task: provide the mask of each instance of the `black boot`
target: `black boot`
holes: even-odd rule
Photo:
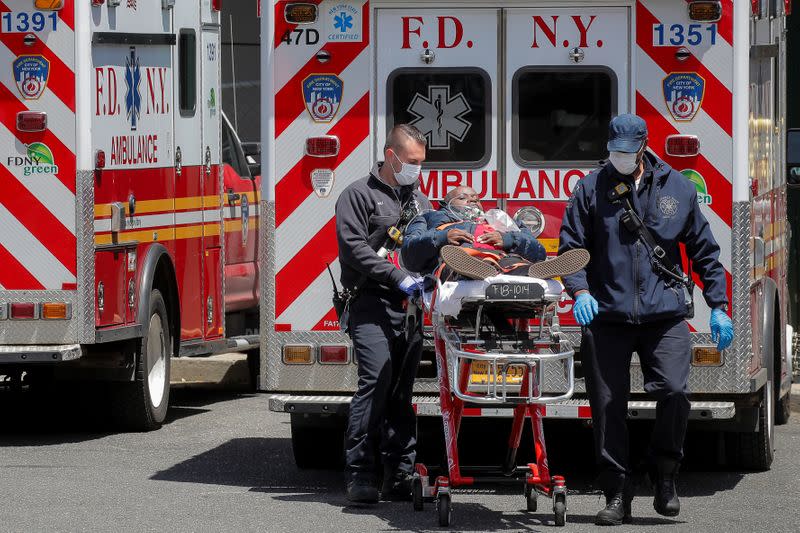
[[[595,525],[606,526],[620,525],[622,524],[626,514],[623,491],[621,490],[613,494],[606,495],[606,507],[597,513],[595,520]]]
[[[411,485],[412,475],[405,472],[401,472],[393,470],[385,469],[381,491],[381,499],[391,501],[411,501]]]
[[[636,487],[632,477],[628,476],[626,478],[623,490],[623,507],[624,511],[623,522],[629,524],[632,520],[632,503],[635,493]]]
[[[677,462],[671,461],[657,461],[649,468],[650,479],[654,486],[655,495],[653,505],[657,513],[664,516],[673,517],[678,515],[680,511],[680,502],[677,494],[676,483],[679,466]]]
[[[368,479],[357,477],[352,477],[347,483],[346,487],[347,499],[354,503],[359,503],[370,504],[377,503],[379,499],[379,493],[373,481]]]

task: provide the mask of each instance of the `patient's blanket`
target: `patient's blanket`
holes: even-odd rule
[[[522,276],[501,274],[482,280],[470,280],[448,281],[441,284],[436,294],[436,311],[444,315],[455,317],[459,314],[464,300],[479,300],[484,298],[487,287],[493,283],[537,283],[544,289],[544,301],[560,301],[564,286],[556,280],[545,280]],[[425,307],[430,308],[432,293],[424,293]]]

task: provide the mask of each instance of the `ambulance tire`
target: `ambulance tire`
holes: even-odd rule
[[[770,469],[774,456],[774,432],[775,412],[773,386],[772,381],[768,380],[761,392],[761,400],[758,412],[758,428],[756,432],[729,433],[726,448],[728,455],[728,461],[732,466],[748,470],[766,471]]]
[[[158,289],[153,289],[150,295],[149,321],[145,324],[146,332],[139,344],[136,362],[134,381],[120,384],[116,407],[119,420],[125,429],[132,431],[149,431],[159,428],[165,420],[168,408],[170,387],[170,367],[172,351],[172,341],[166,305],[161,293]]]

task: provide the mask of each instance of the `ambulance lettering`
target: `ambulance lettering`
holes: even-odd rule
[[[455,170],[423,170],[420,190],[430,198],[439,199],[443,197],[451,190],[460,186],[467,186],[475,189],[481,198],[521,200],[554,200],[565,201],[569,199],[576,185],[589,171],[578,169],[546,169],[534,170],[522,169],[514,186],[504,193],[499,190],[496,170],[489,171]]]
[[[468,48],[472,48],[474,44],[472,40],[468,40],[464,41],[464,29],[463,24],[458,18],[450,16],[436,16],[437,39],[434,48],[441,49],[450,49],[458,47],[463,43]],[[422,31],[426,24],[425,19],[419,16],[412,16],[408,17],[401,17],[403,40],[401,48],[406,49],[412,48],[411,36],[414,35],[418,39],[423,39]],[[421,43],[422,48],[431,48],[431,41],[424,39]]]
[[[592,43],[589,39],[589,31],[597,18],[596,14],[587,17],[574,15],[567,18],[554,15],[549,17],[534,15],[532,19],[532,43],[531,48],[540,48],[548,43],[553,47],[557,47],[559,42],[563,47],[576,46],[580,48],[588,48],[593,44],[600,49],[603,45],[603,41],[599,39]],[[562,26],[566,25],[565,33],[575,36],[574,31],[577,31],[577,38],[574,42],[567,38],[560,41],[559,20]],[[564,19],[571,22],[564,23]]]

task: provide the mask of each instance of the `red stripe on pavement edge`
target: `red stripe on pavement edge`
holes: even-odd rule
[[[652,26],[660,22],[640,1],[637,5],[637,45],[645,53],[667,74],[674,72],[694,72],[705,80],[705,95],[703,101],[703,108],[710,117],[730,136],[732,135],[732,92],[716,78],[694,55],[690,55],[685,61],[679,61],[675,56],[675,47],[670,46],[656,47],[652,45]],[[733,67],[731,57],[731,68]]]
[[[0,265],[3,265],[0,269],[0,284],[7,290],[41,290],[45,288],[33,275],[29,273],[21,263],[4,247],[0,244]]]
[[[312,170],[320,167],[321,159],[308,156],[304,156],[276,185],[276,228],[282,224],[309,195],[313,194],[313,188],[310,182],[310,175]],[[339,137],[340,141],[340,151],[336,158],[325,158],[325,167],[335,169],[369,136],[369,92],[365,94],[327,134]]]

